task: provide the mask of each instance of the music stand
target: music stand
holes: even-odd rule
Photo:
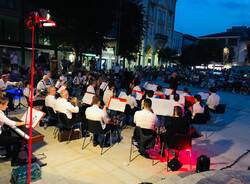
[[[26,108],[28,107],[26,106],[25,105],[21,103],[21,98],[23,95],[22,89],[19,87],[18,88],[17,94],[19,95],[17,95],[19,99],[18,105],[14,108],[16,109],[19,108],[20,110],[21,106],[22,106]]]

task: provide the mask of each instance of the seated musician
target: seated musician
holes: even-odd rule
[[[103,109],[100,108],[100,98],[97,96],[93,96],[92,102],[92,106],[87,108],[85,112],[86,118],[86,119],[94,121],[99,121],[101,124],[103,129],[107,131],[111,130],[112,132],[116,127],[113,122],[109,117],[107,113],[107,109],[105,105]],[[98,142],[98,135],[94,134],[93,146],[96,146],[101,143]],[[104,146],[108,146],[108,143],[104,143],[107,145]],[[106,139],[105,142],[107,141]],[[109,137],[108,135],[107,137]]]
[[[56,88],[52,86],[51,85],[48,89],[48,94],[45,98],[45,106],[47,107],[51,107],[54,111],[56,100],[55,96],[56,94]]]
[[[89,81],[89,86],[87,88],[86,92],[95,94],[96,93],[95,89],[97,85],[97,81],[92,79],[92,80]]]
[[[42,79],[42,80],[39,81],[36,88],[37,91],[35,92],[43,96],[45,96],[47,92],[47,88],[51,85],[48,85],[49,81],[49,79],[47,75],[44,75]]]
[[[78,113],[79,111],[79,107],[77,105],[77,98],[72,98],[71,102],[68,101],[69,95],[68,91],[66,90],[62,90],[60,94],[61,97],[58,98],[55,103],[54,110],[57,112],[63,113],[67,115],[68,121],[64,123],[64,128],[69,129],[73,126],[72,125],[76,124],[78,121],[77,117],[73,117],[72,114],[73,113]]]
[[[17,86],[21,83],[19,82],[11,82],[7,79],[9,78],[8,74],[4,74],[0,80],[0,90],[3,91],[7,89],[9,85],[10,86]],[[14,110],[14,105],[13,101],[15,94],[12,94],[7,92],[6,94],[6,98],[7,96],[9,100],[9,108],[11,111]]]
[[[52,79],[52,75],[51,71],[48,71],[46,75],[47,75],[48,79],[48,85],[53,86],[54,86],[54,80]]]
[[[20,150],[21,146],[21,142],[18,137],[12,136],[10,135],[8,131],[4,129],[3,125],[5,124],[12,128],[13,128],[16,126],[20,126],[25,125],[25,122],[18,122],[10,120],[4,113],[3,111],[5,111],[8,107],[8,100],[5,98],[0,98],[0,146],[5,146],[6,148],[7,153],[7,157],[11,157],[12,158],[11,165],[13,166],[18,165],[18,154]],[[12,150],[11,148],[12,145]]]
[[[23,90],[23,94],[26,99],[28,106],[30,102],[29,100],[30,94],[31,96],[30,91],[30,85],[29,81],[25,81],[24,83],[24,87],[25,87]],[[36,95],[34,95],[34,90],[33,93],[33,106],[42,106],[44,104],[44,100],[40,95],[39,93],[36,93]]]
[[[115,96],[115,84],[113,82],[109,82],[108,86],[104,92],[103,99],[104,104],[107,106],[108,106],[109,101],[111,97]]]
[[[174,112],[173,117],[168,117],[166,122],[165,123],[165,127],[166,131],[165,133],[161,135],[161,139],[163,142],[163,138],[165,143],[165,144],[169,145],[173,139],[176,134],[187,134],[189,129],[189,127],[188,120],[184,117],[183,116],[183,112],[181,107],[179,106],[175,106],[174,108]],[[176,157],[179,155],[175,154]]]
[[[209,96],[207,100],[207,105],[209,109],[213,111],[214,110],[216,109],[216,106],[218,106],[220,102],[220,97],[217,93],[216,95],[216,89],[215,87],[211,87],[209,90]]]
[[[196,95],[194,96],[195,100],[195,105],[194,103],[191,109],[190,108],[192,115],[192,119],[194,118],[197,113],[204,113],[204,108],[202,103],[202,99],[200,95]]]
[[[143,110],[142,110],[135,112],[134,119],[134,121],[137,127],[144,128],[142,129],[147,130],[145,133],[147,137],[145,140],[144,137],[140,137],[138,134],[138,132],[134,132],[135,135],[133,136],[138,137],[140,145],[139,151],[141,155],[147,158],[149,158],[149,156],[146,150],[153,147],[155,142],[155,129],[158,119],[157,121],[157,117],[153,112],[151,108],[152,106],[152,101],[149,99],[145,99],[144,102],[144,106]]]
[[[158,84],[157,89],[154,93],[154,98],[166,99],[164,98],[166,98],[164,92],[163,94],[162,86],[159,85]]]

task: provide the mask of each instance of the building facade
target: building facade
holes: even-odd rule
[[[207,39],[214,40],[219,40],[223,42],[224,46],[224,48],[222,52],[223,56],[223,63],[231,63],[234,65],[244,65],[249,64],[249,60],[247,56],[248,54],[248,49],[246,48],[250,47],[250,27],[242,26],[234,26],[234,27],[227,29],[226,32],[212,34],[199,37],[199,40],[209,40]]]
[[[157,53],[161,48],[167,47],[171,47],[174,29],[175,14],[176,4],[176,0],[144,0],[143,2],[145,9],[145,22],[146,30],[144,39],[142,43],[142,47],[141,56],[139,60],[139,64],[143,66],[155,66],[159,65]]]

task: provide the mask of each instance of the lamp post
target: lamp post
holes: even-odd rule
[[[56,25],[57,24],[53,21],[49,19],[50,17],[46,15],[46,17],[39,15],[39,12],[38,12],[34,11],[36,12],[31,12],[26,23],[27,26],[30,30],[31,28],[32,38],[32,44],[31,42],[32,48],[32,55],[31,66],[30,83],[29,100],[30,108],[29,117],[26,118],[29,118],[29,131],[28,150],[28,184],[30,184],[31,180],[31,169],[32,149],[32,116],[33,100],[34,80],[34,55],[35,47],[34,49],[35,35],[35,29],[36,27],[40,28],[45,27],[55,27]]]

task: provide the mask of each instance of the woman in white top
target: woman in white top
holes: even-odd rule
[[[193,119],[195,115],[199,113],[204,113],[204,108],[202,104],[201,103],[202,100],[200,95],[196,95],[194,96],[195,100],[195,103],[192,107],[191,111],[192,113],[192,117]]]
[[[106,106],[108,106],[109,101],[111,97],[115,96],[115,87],[114,83],[109,83],[108,86],[104,92],[103,97],[103,101]]]
[[[12,157],[11,165],[14,166],[18,164],[18,155],[21,146],[19,138],[14,136],[9,135],[3,128],[4,123],[5,124],[12,128],[16,128],[14,127],[19,126],[25,125],[25,122],[19,122],[10,120],[4,113],[3,111],[5,111],[8,107],[8,99],[4,98],[0,98],[0,146],[5,146],[6,148],[7,153],[7,157]],[[13,149],[11,151],[11,147],[12,145]]]

